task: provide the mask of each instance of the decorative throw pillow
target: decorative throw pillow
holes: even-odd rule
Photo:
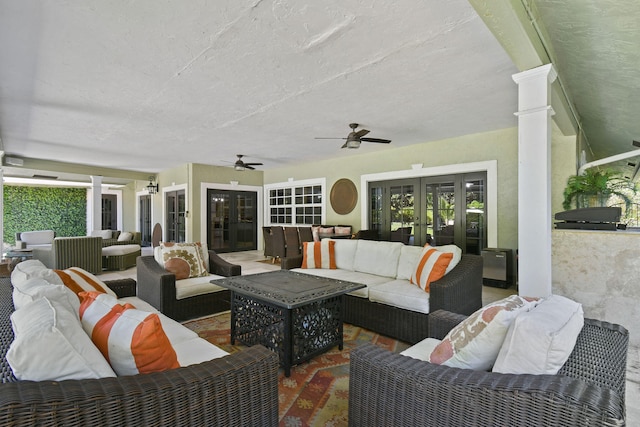
[[[546,374],[555,375],[566,362],[574,348],[577,338],[583,327],[584,321],[582,305],[567,298],[557,295],[552,295],[543,300],[533,309],[516,317],[508,331],[493,368],[494,372],[521,374]]]
[[[62,282],[52,269],[47,268],[40,260],[28,260],[18,263],[13,269],[11,276],[11,282],[14,286],[18,286],[27,281],[34,278],[41,278],[51,283],[58,284],[62,284]]]
[[[157,314],[138,310],[130,304],[120,305],[115,298],[96,292],[84,292],[80,294],[82,300],[80,308],[80,318],[85,331],[118,375],[131,375],[161,371],[179,367],[176,354],[167,336],[162,328],[160,320]]]
[[[449,253],[454,254],[446,270],[445,275],[449,273],[460,261],[462,256],[462,249],[452,244],[451,245],[435,246],[434,248],[441,252]]]
[[[175,274],[177,280],[196,277],[201,277],[209,275],[203,259],[203,254],[200,242],[190,243],[176,243],[164,242],[160,245],[165,270]]]
[[[538,299],[513,295],[481,308],[451,330],[430,355],[429,359],[431,363],[467,369],[482,370],[489,370],[495,362],[508,330],[512,322],[520,313],[528,311],[537,305]]]
[[[303,260],[301,268],[306,269],[314,269],[318,268],[331,269],[336,269],[335,254],[335,241],[328,239],[324,239],[319,242],[303,242]]]
[[[334,234],[334,227],[320,227],[318,231],[320,235],[325,234]]]
[[[64,270],[54,270],[54,271],[66,286],[76,294],[87,291],[94,291],[109,294],[116,298],[116,294],[103,282],[90,272],[78,267],[72,267]]]
[[[128,241],[132,240],[133,236],[133,234],[129,232],[123,232],[118,236],[117,241],[120,242]]]
[[[60,381],[70,379],[87,379],[109,377],[115,377],[115,373],[82,328],[78,318],[77,312],[73,313],[63,304],[43,297],[25,305],[11,315],[11,319],[15,337],[8,350],[6,358],[15,376],[20,380],[43,381]]]
[[[334,229],[334,233],[337,235],[347,235],[351,234],[351,227],[349,226],[335,226]]]
[[[453,257],[453,253],[448,253],[442,252],[428,245],[425,245],[419,258],[415,270],[410,279],[410,282],[417,285],[426,292],[429,292],[431,283],[438,280],[444,276],[449,265]]]

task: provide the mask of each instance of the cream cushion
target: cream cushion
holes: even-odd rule
[[[418,360],[429,361],[429,356],[437,345],[442,341],[434,338],[427,338],[423,340],[408,348],[400,353],[405,356],[411,357]]]
[[[420,258],[423,248],[418,246],[403,245],[401,249],[398,265],[396,278],[399,279],[410,280],[411,277]]]
[[[398,242],[382,242],[365,240],[359,239],[354,261],[354,270],[356,271],[394,278],[396,277],[397,273],[398,262],[403,244]]]
[[[130,244],[126,245],[115,245],[104,247],[102,249],[102,256],[115,256],[124,255],[136,252],[142,249],[141,248],[140,245],[134,244]]]
[[[84,331],[78,319],[77,314],[70,311],[62,304],[43,297],[34,301],[15,311],[11,316],[15,338],[8,350],[6,358],[16,377],[21,380],[44,381],[59,381],[69,379],[82,379],[114,377],[115,373]]]
[[[80,304],[78,296],[70,290],[67,286],[58,284],[51,284],[43,278],[33,278],[13,287],[13,298],[14,308],[18,310],[34,300],[45,297],[50,300],[54,300],[67,306],[70,311],[77,314],[79,309]]]
[[[52,244],[55,234],[53,230],[40,230],[38,231],[29,231],[20,233],[20,241],[24,242],[27,246],[37,245],[41,245]]]
[[[182,367],[200,363],[228,355],[229,353],[201,338],[197,337],[192,339],[183,341],[173,346],[177,356],[178,362]]]
[[[565,363],[573,350],[578,336],[584,324],[584,318],[582,305],[565,297],[557,295],[553,295],[541,301],[533,310],[519,314],[510,327],[493,368],[494,372],[517,374],[546,374],[555,375]]]
[[[307,269],[297,268],[291,270],[296,272],[333,279],[353,282],[366,285],[366,287],[349,293],[351,295],[366,298],[368,297],[370,287],[385,283],[390,281],[390,278],[366,273],[336,269]]]
[[[354,269],[354,260],[358,242],[360,240],[336,239],[334,248],[335,254],[335,262],[338,269],[353,271]]]
[[[112,238],[113,232],[112,230],[93,230],[90,234],[91,237],[100,237],[104,239],[108,239]]]
[[[123,232],[118,236],[117,241],[120,242],[128,241],[132,240],[133,236],[134,235],[130,232]]]
[[[368,292],[370,301],[384,304],[417,312],[429,314],[429,293],[424,292],[422,289],[405,280],[396,280],[388,281],[384,283],[370,287]]]
[[[226,290],[224,288],[209,282],[212,280],[222,279],[224,277],[217,275],[210,275],[203,277],[197,277],[179,280],[176,280],[176,299],[183,299],[188,297],[211,293]]]
[[[18,286],[23,283],[33,278],[41,278],[50,283],[57,284],[64,284],[58,276],[53,270],[48,268],[39,260],[27,260],[17,264],[11,274],[11,282],[14,286]]]

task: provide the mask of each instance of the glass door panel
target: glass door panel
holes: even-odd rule
[[[403,185],[392,185],[389,192],[390,194],[390,236],[389,240],[394,241],[400,241],[408,245],[413,235],[415,212],[415,196],[413,184],[405,184]]]
[[[484,179],[479,178],[477,179],[465,179],[466,201],[465,233],[466,253],[477,254],[481,254],[481,250],[486,247],[485,213],[485,190]]]
[[[186,199],[184,190],[178,190],[165,193],[165,235],[164,240],[168,242],[184,242],[186,238]]]
[[[208,247],[218,252],[230,252],[257,249],[257,193],[250,192],[210,189],[208,193],[208,222],[207,227]]]
[[[235,235],[236,239],[235,246],[235,250],[251,250],[256,249],[257,211],[256,200],[256,193],[244,192],[236,194],[235,198],[237,223]]]
[[[427,224],[427,232],[432,238],[432,244],[439,245],[453,244],[455,240],[456,216],[455,183],[452,181],[430,183],[426,184],[426,214],[428,219]]]

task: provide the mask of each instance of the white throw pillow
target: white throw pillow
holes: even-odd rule
[[[128,241],[132,240],[133,236],[133,234],[129,232],[123,232],[118,236],[117,241],[120,242]]]
[[[16,265],[11,275],[11,283],[15,286],[19,286],[23,283],[33,278],[41,278],[52,284],[62,284],[62,282],[54,270],[48,268],[39,260],[26,260]]]
[[[548,374],[555,375],[565,363],[573,350],[578,336],[584,324],[584,319],[582,305],[567,298],[557,295],[553,295],[541,301],[532,311],[521,313],[514,321],[510,327],[493,368],[494,372],[518,374]]]
[[[26,305],[12,314],[11,319],[15,337],[7,353],[6,358],[16,377],[21,380],[44,381],[59,381],[69,379],[84,379],[114,377],[115,374],[108,363],[83,330],[76,314],[70,312],[64,305],[46,298],[41,298]]]
[[[51,284],[43,278],[33,278],[13,288],[13,301],[15,309],[18,310],[33,301],[44,297],[50,300],[54,300],[67,306],[72,312],[77,314],[79,310],[80,304],[78,296],[71,291],[67,286],[59,284]]]
[[[537,305],[538,299],[527,298],[516,295],[512,295],[506,298],[487,305],[478,310],[451,330],[431,354],[429,359],[431,363],[466,369],[483,370],[489,370],[494,364],[512,322],[521,313],[530,310]]]

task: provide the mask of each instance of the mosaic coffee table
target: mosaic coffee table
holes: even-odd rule
[[[343,349],[342,295],[366,286],[361,284],[326,278],[284,270],[269,272],[243,276],[235,276],[211,281],[212,283],[231,290],[231,344],[237,340],[246,345],[262,344],[278,354],[286,376],[290,375],[291,366],[307,361],[337,345]]]

